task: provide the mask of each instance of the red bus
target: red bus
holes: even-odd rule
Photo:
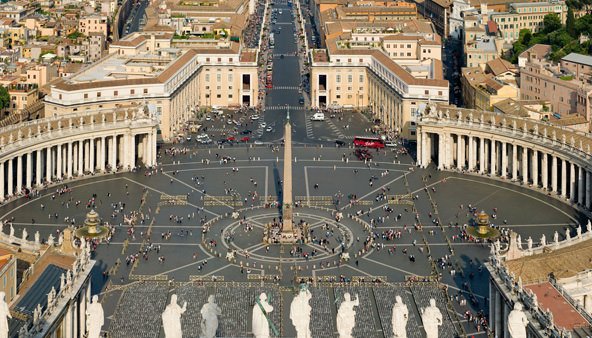
[[[381,138],[375,137],[364,137],[356,136],[354,139],[353,143],[355,147],[363,147],[381,149],[385,147],[385,142]]]

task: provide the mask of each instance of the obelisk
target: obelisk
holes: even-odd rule
[[[294,239],[292,207],[293,207],[292,194],[292,151],[291,134],[292,136],[289,112],[288,110],[284,133],[284,153],[283,188],[282,217],[283,221],[282,228],[282,237],[286,240]]]

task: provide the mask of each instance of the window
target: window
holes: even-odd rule
[[[424,93],[425,95],[429,95],[429,90],[425,90]]]
[[[205,74],[205,82],[209,82],[210,80],[210,74]]]
[[[228,74],[228,82],[232,82],[233,80],[233,75],[232,74]]]
[[[101,97],[101,92],[97,92],[97,97]]]
[[[222,59],[221,58],[217,58],[218,63],[219,62],[222,62]]]
[[[359,82],[364,82],[364,76],[365,75],[361,74],[359,76]]]
[[[217,80],[215,81],[220,82],[221,82],[221,74],[217,74]]]
[[[341,82],[341,75],[336,75],[336,82],[339,83]]]
[[[206,58],[206,62],[210,62],[210,58],[208,58],[210,57]]]
[[[86,92],[84,95],[84,99],[87,99],[88,98],[88,94]]]
[[[233,58],[229,58],[229,62],[233,62]]]
[[[114,96],[118,96],[118,91],[114,91]]]
[[[341,98],[341,95],[337,94],[339,95],[336,95],[336,98],[339,99]]]
[[[148,89],[143,89],[143,94],[148,94]]]
[[[131,95],[134,95],[135,94],[135,90],[133,89],[131,89],[130,92]]]
[[[352,83],[353,81],[353,77],[350,73],[348,76],[348,83]]]
[[[438,91],[438,95],[441,96],[443,95],[443,92],[442,91]]]
[[[407,44],[407,48],[411,48],[411,44]]]
[[[217,94],[217,98],[221,98],[221,94]]]

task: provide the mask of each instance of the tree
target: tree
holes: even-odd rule
[[[10,96],[6,87],[2,86],[0,86],[0,107],[1,109],[8,108],[10,105]]]
[[[548,14],[544,16],[543,22],[544,28],[544,32],[547,33],[553,32],[561,28],[562,26],[561,21],[558,15],[556,14]]]
[[[575,17],[572,8],[568,8],[566,22],[566,29],[567,31],[570,35],[575,37],[576,32],[575,23]]]

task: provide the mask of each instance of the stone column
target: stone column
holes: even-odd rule
[[[418,130],[417,135],[417,139],[416,143],[417,145],[416,154],[417,160],[417,164],[421,169],[422,165],[422,159],[423,155],[422,148],[423,144],[422,143],[422,132]],[[147,147],[144,152],[145,156],[144,157],[144,161],[147,166],[148,164],[148,153],[149,141],[145,143],[147,143]],[[149,138],[150,133],[145,137]]]
[[[105,171],[106,154],[105,153],[105,142],[106,138],[105,137],[101,137],[99,141],[100,144],[99,153],[100,162],[99,167],[101,172],[104,173]]]
[[[583,167],[579,165],[579,169],[578,171],[579,173],[577,191],[578,189],[578,204],[582,205],[584,204],[585,194],[585,171]]]
[[[8,175],[7,190],[7,194],[10,196],[14,195],[13,194],[14,186],[13,167],[13,161],[14,160],[10,159],[8,161]]]
[[[563,158],[561,161],[561,195],[563,198],[567,198],[567,161]]]
[[[474,143],[473,136],[468,136],[468,154],[469,152],[468,158],[469,156],[468,163],[468,170],[473,172],[475,164],[474,158],[475,156],[474,151],[475,153],[475,147]]]
[[[423,142],[422,149],[422,168],[426,167],[430,164],[431,160],[431,149],[429,139],[430,135],[425,131],[422,136],[422,144]],[[157,136],[150,132],[150,138],[149,145],[151,157],[151,165],[156,164],[156,156],[155,151],[156,137]]]
[[[89,171],[92,173],[94,173],[95,169],[95,139],[91,137],[91,138],[89,141]]]
[[[572,161],[570,164],[570,190],[569,194],[571,202],[575,202],[577,201],[576,180],[576,167],[575,165]]]
[[[538,187],[539,183],[538,164],[538,150],[534,149],[533,148],[532,155],[532,177],[533,185],[534,187]]]
[[[0,162],[0,201],[4,201],[5,197],[5,191],[4,186],[5,188],[4,169],[4,162]]]
[[[32,154],[33,153],[29,152],[25,155],[27,156],[26,161],[26,180],[25,184],[26,188],[30,189],[32,186],[33,179],[32,178]]]
[[[73,144],[72,142],[68,142],[67,149],[67,178],[72,178],[73,174]]]
[[[85,141],[81,140],[79,141],[78,142],[78,176],[80,176],[84,175],[83,156],[84,156],[83,151],[84,153],[84,142]]]
[[[57,165],[56,177],[57,179],[61,179],[62,177],[62,145],[60,144],[58,144],[56,148],[57,160]]]
[[[42,172],[41,168],[42,156],[43,149],[39,149],[35,152],[37,153],[36,168],[36,186],[38,187],[42,186]]]
[[[446,155],[445,154],[445,135],[444,133],[440,133],[439,135],[438,133],[439,139],[438,159],[438,169],[442,170],[444,167]]]
[[[491,158],[490,175],[493,176],[497,176],[497,143],[495,139],[491,139]]]
[[[557,157],[553,155],[552,154],[551,182],[552,191],[556,193],[557,193],[559,189],[558,188],[557,167]]]
[[[507,143],[502,141],[501,144],[501,177],[503,178],[507,178],[508,161],[507,156],[508,156],[507,151]]]
[[[542,188],[546,190],[548,189],[548,156],[545,152],[541,152],[542,159],[541,163],[542,179]]]
[[[50,145],[47,149],[46,168],[46,180],[47,182],[51,182],[52,180],[52,148]]]
[[[16,189],[15,191],[17,194],[21,192],[22,191],[23,173],[22,159],[22,155],[18,155],[17,158],[17,176]]]
[[[113,135],[113,136],[111,140],[110,162],[113,173],[114,172],[118,169],[116,168],[117,164],[117,135]]]
[[[90,171],[90,142],[91,141],[88,140],[84,141],[84,167],[83,167],[86,172]]]
[[[479,159],[479,173],[482,174],[484,173],[485,169],[485,149],[484,151],[485,146],[485,142],[483,137],[480,137],[479,140],[480,140]]]
[[[518,148],[516,143],[513,144],[512,153],[512,179],[514,180],[518,180],[518,161],[517,156]]]
[[[528,148],[527,148],[523,146],[522,149],[522,175],[523,183],[526,184],[528,183],[529,174],[528,171],[529,166],[528,165]]]
[[[457,167],[460,171],[461,170],[463,169],[465,164],[464,147],[464,139],[462,135],[457,135]]]
[[[586,208],[590,208],[591,202],[591,198],[592,198],[591,194],[591,190],[592,186],[591,181],[592,176],[590,172],[588,171],[586,171],[586,185],[585,192],[586,190],[585,206]]]
[[[135,165],[136,150],[135,135],[131,134],[133,135],[128,135],[128,148],[127,146],[128,152],[128,165],[130,169],[134,167]]]

